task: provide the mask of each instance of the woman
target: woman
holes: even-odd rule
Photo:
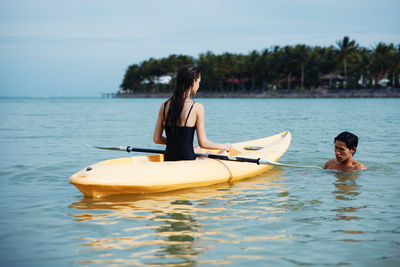
[[[195,95],[199,87],[201,79],[201,74],[199,69],[193,66],[185,65],[180,70],[178,74],[175,89],[173,96],[162,105],[159,111],[153,138],[156,144],[166,144],[165,161],[186,160],[192,160],[196,159],[193,146],[194,133],[196,130],[198,142],[200,147],[210,149],[219,149],[222,151],[230,151],[232,147],[229,143],[223,144],[215,143],[207,139],[204,124],[204,108],[201,104],[191,100],[190,96]],[[166,137],[162,135],[165,128]]]

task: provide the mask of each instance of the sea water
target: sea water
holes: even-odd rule
[[[7,266],[243,266],[300,266],[304,265],[327,266],[400,266],[400,99],[196,99],[205,106],[206,115],[205,122],[208,139],[217,142],[236,142],[269,136],[288,130],[292,133],[292,144],[279,162],[291,164],[323,166],[327,160],[334,157],[333,138],[342,131],[350,131],[358,135],[360,140],[355,158],[365,164],[370,170],[348,173],[325,170],[274,167],[271,171],[238,182],[158,194],[114,196],[105,198],[85,198],[68,180],[69,176],[90,164],[106,159],[129,156],[126,152],[96,150],[91,146],[132,146],[148,148],[163,148],[151,142],[157,113],[164,99],[36,98],[7,98],[0,101],[0,266]]]

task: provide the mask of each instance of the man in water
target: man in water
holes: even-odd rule
[[[334,140],[334,145],[335,143],[334,149],[336,158],[330,160],[325,163],[324,169],[328,169],[344,171],[365,170],[367,169],[363,164],[355,160],[353,157],[356,151],[358,143],[358,137],[352,133],[346,132],[341,132]]]

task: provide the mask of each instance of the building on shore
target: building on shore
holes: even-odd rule
[[[329,73],[324,75],[320,78],[322,87],[329,88],[338,88],[345,84],[346,83],[346,79],[342,76],[337,74],[331,73]]]

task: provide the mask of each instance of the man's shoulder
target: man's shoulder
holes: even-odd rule
[[[326,169],[333,166],[334,165],[336,165],[336,159],[331,159],[329,160],[325,163],[324,168]]]
[[[329,160],[325,163],[332,163],[336,162],[336,159],[334,158]]]
[[[355,170],[367,170],[367,167],[363,164],[362,163],[357,161],[355,165]]]

